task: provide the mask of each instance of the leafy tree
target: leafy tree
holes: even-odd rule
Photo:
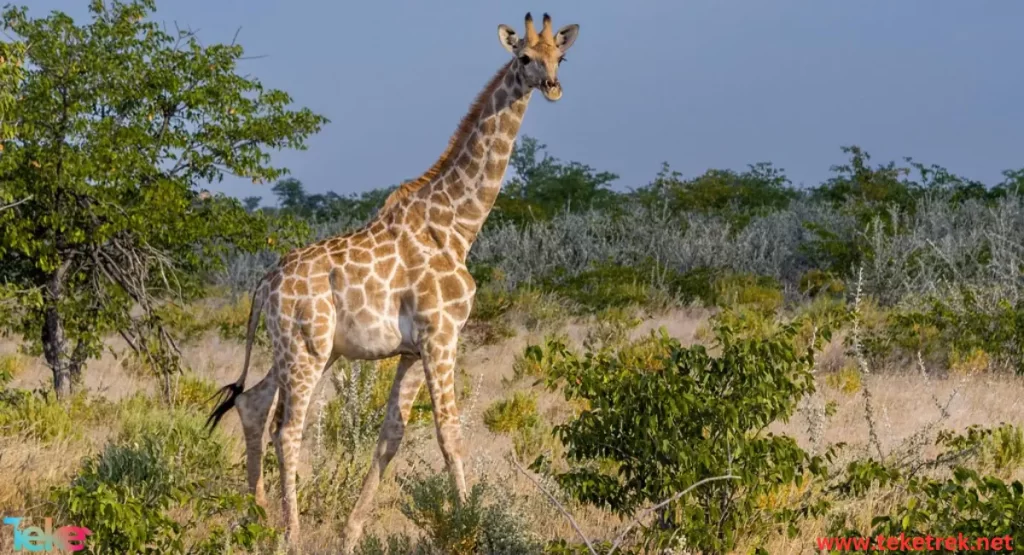
[[[0,321],[3,330],[23,334],[52,368],[56,393],[66,398],[88,358],[100,354],[103,335],[117,331],[155,369],[167,371],[177,368],[177,350],[160,317],[162,301],[191,299],[202,292],[204,275],[220,266],[222,253],[235,248],[254,251],[271,243],[283,249],[297,236],[292,227],[276,228],[266,216],[248,214],[236,199],[195,192],[202,184],[222,180],[225,174],[249,177],[255,183],[279,178],[287,170],[271,165],[268,149],[305,148],[305,140],[328,121],[306,109],[290,110],[291,99],[284,91],[265,89],[258,80],[235,73],[244,50],[237,44],[202,45],[189,30],[169,34],[145,17],[156,8],[153,0],[94,2],[90,4],[91,21],[79,26],[63,12],[30,19],[26,8],[8,6],[2,13],[2,26],[16,37],[14,46],[4,45],[4,55],[29,44],[24,70],[11,78],[5,65],[0,72],[14,88],[18,103],[0,102],[5,131],[0,176],[4,198],[28,200],[0,214],[0,282],[18,290],[16,314]]]
[[[488,221],[523,224],[533,220],[549,219],[562,210],[608,209],[613,207],[618,194],[610,189],[611,183],[618,179],[617,175],[607,172],[597,172],[590,166],[576,162],[563,163],[545,152],[547,147],[531,137],[523,136],[514,146],[509,163],[514,173],[505,185],[496,202],[494,214]]]
[[[763,162],[751,165],[743,173],[730,170],[712,169],[692,180],[683,179],[680,173],[672,170],[666,162],[652,184],[637,190],[635,196],[650,209],[666,211],[670,214],[684,212],[692,212],[724,216],[738,228],[747,224],[753,216],[776,210],[784,209],[797,194],[782,169],[774,167],[771,163]]]
[[[278,198],[282,211],[290,212],[299,215],[305,215],[307,204],[307,197],[302,182],[295,178],[289,177],[277,182],[271,189]]]
[[[903,209],[911,209],[920,190],[919,185],[906,179],[910,172],[909,168],[896,166],[894,162],[872,168],[869,163],[871,159],[870,154],[857,146],[843,146],[842,151],[850,156],[849,164],[835,165],[830,168],[836,175],[811,192],[814,197],[840,206],[850,201],[860,204],[872,205],[897,206]]]
[[[261,201],[263,197],[257,196],[250,196],[242,199],[243,204],[247,212],[252,212],[258,209]]]
[[[309,200],[310,210],[314,219],[321,221],[335,221],[341,219],[347,219],[353,222],[363,222],[369,219],[384,203],[388,195],[395,190],[398,186],[382,187],[356,194],[354,193],[344,196],[331,192],[321,195],[310,195]]]

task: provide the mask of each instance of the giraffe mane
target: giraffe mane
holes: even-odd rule
[[[501,84],[504,77],[512,65],[511,60],[502,66],[478,95],[467,113],[460,122],[455,132],[451,137],[445,150],[433,165],[425,172],[417,178],[404,183],[389,195],[379,213],[383,214],[397,204],[440,176],[448,167],[457,153],[459,148],[473,131],[475,126],[494,92]]]

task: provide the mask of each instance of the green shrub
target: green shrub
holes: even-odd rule
[[[17,354],[5,355],[0,356],[0,389],[16,377],[24,369],[25,363],[24,357]]]
[[[910,479],[906,485],[910,498],[888,515],[877,517],[871,535],[937,537],[957,536],[961,534],[970,538],[1024,538],[1024,484],[1020,481],[1007,483],[993,476],[983,476],[971,469],[957,467],[949,479]],[[951,548],[934,551],[941,553],[962,553],[958,546]]]
[[[124,414],[122,430],[115,441],[107,445],[101,453],[84,461],[81,469],[69,485],[50,489],[50,504],[61,520],[87,523],[92,531],[87,547],[90,553],[221,553],[225,546],[253,549],[274,539],[275,533],[257,522],[266,517],[251,496],[238,495],[239,484],[227,479],[227,448],[218,434],[207,436],[200,414],[139,409],[140,405],[133,405],[134,409]]]
[[[871,520],[870,529],[851,525],[845,513],[834,514],[828,529],[831,536],[920,536],[945,537],[962,535],[970,538],[1020,537],[1024,530],[1024,485],[1018,480],[1009,483],[997,475],[985,475],[981,469],[986,466],[1003,473],[1017,471],[1024,456],[1024,438],[1019,427],[1004,424],[995,428],[969,427],[962,433],[940,431],[936,443],[942,447],[934,459],[926,460],[897,458],[881,463],[873,459],[851,461],[839,476],[839,480],[828,491],[853,500],[861,499],[869,492],[885,487],[901,492],[895,504]],[[940,544],[928,552],[945,553],[962,553],[957,544],[950,547]],[[938,470],[926,476],[921,469]]]
[[[545,352],[555,354],[548,386],[562,388],[567,399],[585,399],[590,407],[564,424],[555,427],[555,433],[564,446],[570,470],[554,475],[558,483],[578,501],[609,509],[626,518],[643,507],[681,495],[658,514],[658,525],[644,529],[641,534],[647,548],[676,546],[683,541],[688,549],[706,553],[728,552],[742,535],[757,533],[774,526],[794,529],[798,514],[787,508],[766,508],[764,498],[783,488],[798,486],[810,476],[824,476],[823,459],[807,455],[793,439],[764,432],[772,422],[788,420],[802,396],[813,391],[813,353],[830,334],[823,328],[812,349],[799,353],[794,342],[800,327],[793,323],[780,324],[772,336],[760,337],[721,320],[713,329],[721,355],[712,358],[702,345],[685,348],[663,333],[651,335],[644,346],[647,360],[636,365],[636,354],[602,351],[581,357],[558,344],[549,344]],[[728,475],[731,479],[708,483],[684,495],[682,491],[703,479]],[[533,468],[543,469],[546,461],[536,460]]]
[[[113,405],[104,399],[92,398],[81,392],[74,394],[66,405],[59,402],[52,390],[39,390],[5,389],[0,386],[0,435],[12,436],[19,435],[45,442],[58,440],[79,438],[83,429],[92,423],[102,421],[113,414]]]
[[[492,433],[501,434],[506,434],[516,431],[534,427],[539,423],[535,396],[517,390],[511,398],[496,401],[484,411],[483,418],[485,425]]]
[[[636,317],[632,309],[620,307],[605,309],[597,313],[592,324],[588,329],[583,345],[585,349],[595,349],[619,346],[627,342],[630,332],[642,323],[641,319]]]
[[[1014,370],[1018,373],[1024,373],[1024,301],[1014,305],[1004,299],[990,305],[983,305],[971,291],[963,290],[957,300],[932,299],[922,308],[890,311],[882,325],[866,328],[863,340],[865,351],[879,363],[890,357],[914,357],[917,353],[948,363],[950,368],[969,373],[991,369]]]
[[[811,269],[802,274],[799,281],[799,289],[801,292],[811,296],[825,295],[832,296],[842,296],[845,292],[845,283],[831,272],[818,269]]]
[[[355,552],[360,555],[525,555],[542,553],[542,545],[527,534],[520,519],[514,514],[508,496],[498,495],[498,500],[490,504],[485,503],[486,493],[492,488],[487,481],[478,482],[469,492],[465,501],[458,503],[458,493],[447,474],[437,474],[428,476],[415,475],[402,482],[402,489],[408,498],[401,508],[404,515],[422,531],[423,537],[414,539],[402,534],[391,535],[386,541],[368,534]]]
[[[577,305],[582,312],[596,311],[616,307],[643,306],[652,295],[652,284],[656,276],[648,267],[620,265],[609,262],[593,263],[590,268],[574,276],[560,270],[543,280],[542,288],[565,297]]]
[[[515,322],[521,324],[529,331],[535,331],[546,328],[556,328],[566,320],[572,309],[563,298],[556,294],[551,293],[532,287],[520,287],[513,294],[513,307],[509,314]]]
[[[715,301],[718,306],[729,307],[735,307],[750,306],[759,310],[770,312],[774,312],[781,307],[783,300],[781,286],[775,279],[765,276],[758,276],[742,274],[730,274],[719,277],[714,283]]]
[[[560,359],[560,351],[553,351],[549,348],[554,345],[561,346],[569,340],[566,336],[560,334],[550,336],[548,341],[540,345],[531,345],[527,347],[522,355],[517,355],[513,362],[513,383],[527,376],[537,378],[545,377]]]
[[[217,392],[219,388],[212,380],[190,373],[177,376],[173,379],[171,397],[173,407],[189,407],[197,409],[205,408],[210,400]]]
[[[478,343],[484,345],[495,344],[516,334],[508,320],[508,314],[514,304],[514,296],[500,284],[489,281],[482,285],[478,285],[471,314],[464,333],[467,337],[471,337]]]

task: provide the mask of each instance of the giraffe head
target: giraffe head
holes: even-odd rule
[[[553,33],[551,18],[547,13],[543,14],[543,27],[539,33],[535,28],[531,14],[527,13],[525,17],[525,37],[520,38],[513,28],[503,24],[498,26],[499,39],[503,47],[515,56],[517,60],[513,65],[513,69],[528,87],[539,89],[548,101],[556,101],[562,97],[562,88],[557,77],[559,65],[564,59],[564,54],[572,45],[578,34],[579,26],[575,24],[567,25]]]

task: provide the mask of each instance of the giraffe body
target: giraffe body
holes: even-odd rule
[[[298,454],[307,410],[314,390],[324,372],[336,359],[373,360],[401,355],[380,434],[359,498],[346,524],[344,550],[350,553],[359,539],[381,477],[399,447],[415,397],[425,382],[431,397],[438,442],[448,469],[462,497],[466,492],[454,382],[456,349],[459,335],[472,309],[476,286],[465,264],[468,251],[497,198],[513,145],[533,89],[539,89],[549,101],[560,99],[562,92],[556,71],[579,28],[571,24],[554,33],[546,13],[542,32],[537,32],[528,13],[525,38],[520,39],[509,26],[499,25],[499,41],[515,57],[502,67],[478,96],[438,161],[426,173],[393,192],[375,218],[361,229],[289,252],[256,285],[248,328],[245,360],[240,380],[222,389],[226,396],[210,416],[211,428],[230,408],[237,407],[246,440],[246,464],[249,487],[261,504],[265,503],[262,482],[263,448],[270,408],[276,404],[272,437],[281,468],[282,503],[288,541],[294,544],[299,528],[295,483]],[[263,310],[273,351],[273,365],[264,380],[244,391],[253,338]]]

